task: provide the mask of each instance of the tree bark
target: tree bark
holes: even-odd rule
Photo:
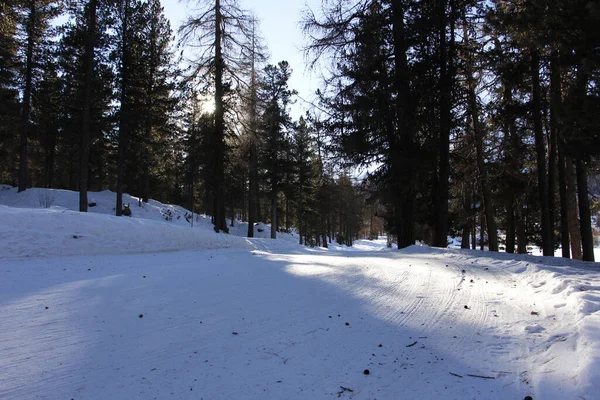
[[[471,219],[472,217],[472,212],[471,189],[467,185],[463,184],[462,209],[462,218],[461,218],[463,226],[462,232],[461,249],[470,249],[469,240],[471,235],[472,227]]]
[[[516,223],[517,250],[517,254],[527,254],[527,241],[525,225],[525,219],[524,210],[520,205],[516,210],[516,217],[515,215]]]
[[[480,250],[484,251],[485,235],[485,227],[486,223],[485,218],[485,213],[481,213],[480,216]]]
[[[593,237],[589,204],[587,177],[587,168],[584,161],[579,158],[576,162],[576,168],[578,195],[580,221],[580,225],[582,245],[582,261],[594,261],[594,254]]]
[[[277,225],[277,189],[273,187],[271,194],[271,233],[270,237],[273,239],[276,239]]]
[[[573,162],[570,157],[566,157],[565,170],[567,188],[566,189],[566,200],[568,220],[568,227],[571,246],[572,259],[582,260],[581,235],[578,212],[576,179]]]

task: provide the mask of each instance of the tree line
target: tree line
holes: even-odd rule
[[[304,51],[313,65],[328,65],[330,72],[319,95],[319,104],[329,117],[324,121],[332,149],[352,165],[381,165],[369,178],[385,211],[388,230],[396,235],[399,248],[412,245],[416,238],[446,248],[448,234],[462,236],[462,248],[476,247],[478,227],[480,245],[490,250],[525,253],[530,242],[540,246],[545,256],[552,256],[560,243],[562,256],[594,261],[591,210],[598,207],[597,198],[589,194],[588,177],[597,175],[600,144],[598,119],[594,117],[600,110],[598,83],[600,67],[600,8],[597,2],[585,0],[505,0],[483,1],[461,0],[368,0],[350,2],[338,1],[324,3],[321,13],[308,9],[303,17],[303,28],[310,40]]]
[[[590,194],[589,179],[597,174],[600,142],[596,113],[600,108],[598,88],[600,7],[591,0],[563,0],[365,0],[324,2],[321,10],[306,9],[300,22],[308,40],[304,51],[310,64],[327,72],[312,111],[294,121],[289,112],[297,93],[287,85],[293,68],[285,61],[269,65],[257,18],[234,0],[202,0],[180,29],[177,43],[159,0],[5,0],[0,6],[0,181],[18,186],[20,191],[33,186],[64,188],[80,191],[80,211],[88,211],[87,191],[110,189],[116,192],[115,214],[121,216],[125,191],[147,202],[150,196],[210,214],[217,232],[226,232],[237,218],[248,222],[248,236],[253,236],[256,221],[269,221],[278,230],[297,230],[302,244],[325,245],[333,239],[349,244],[362,233],[375,237],[380,219],[400,249],[421,240],[445,248],[449,235],[462,237],[462,247],[488,246],[489,250],[525,253],[530,242],[539,245],[548,256],[560,245],[564,256],[593,261],[592,214],[599,204]],[[352,177],[355,169],[371,171],[360,182]]]
[[[151,197],[210,214],[217,232],[226,232],[237,218],[249,222],[248,236],[254,236],[257,221],[272,222],[272,238],[281,230],[297,229],[301,243],[326,246],[333,239],[350,245],[362,230],[373,236],[377,224],[365,228],[363,214],[374,207],[365,205],[365,193],[347,174],[330,163],[318,136],[324,135],[319,121],[310,113],[294,122],[290,116],[290,104],[294,101],[295,91],[287,86],[293,68],[284,61],[270,65],[256,18],[232,0],[198,2],[197,15],[191,15],[178,31],[181,40],[177,43],[159,0],[9,0],[0,6],[0,180],[25,190],[29,187],[64,188],[80,192],[79,211],[88,211],[88,191],[112,190],[116,192],[115,215],[122,215],[124,191],[140,198],[140,206]]]

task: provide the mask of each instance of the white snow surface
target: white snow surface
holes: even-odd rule
[[[91,193],[97,204],[88,214],[76,212],[77,192],[36,189],[19,193],[7,187],[0,191],[0,321],[0,399],[522,399],[528,395],[536,399],[598,399],[600,391],[600,264],[553,258],[414,246],[399,251],[385,248],[386,240],[358,241],[351,252],[344,246],[313,249],[298,246],[291,234],[276,240],[213,233],[203,217],[192,229],[183,217],[167,222],[159,210],[169,208],[184,216],[187,210],[152,201],[143,209],[131,198],[133,217],[111,217],[114,192]],[[232,231],[241,235],[248,226],[238,222]],[[39,204],[46,194],[54,194],[53,204]]]

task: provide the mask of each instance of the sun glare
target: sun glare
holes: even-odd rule
[[[215,110],[215,105],[214,98],[206,98],[202,100],[201,99],[201,103],[202,111],[208,113],[213,113]]]

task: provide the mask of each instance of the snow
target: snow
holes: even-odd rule
[[[332,399],[382,399],[405,398],[446,399],[521,399],[530,394],[534,399],[597,399],[600,392],[600,264],[553,258],[414,246],[399,251],[387,249],[385,237],[375,241],[359,241],[351,248],[332,244],[329,249],[300,247],[292,234],[276,240],[213,233],[207,220],[201,217],[190,227],[184,216],[188,210],[151,201],[144,209],[131,197],[132,218],[111,216],[114,192],[91,193],[97,204],[88,214],[76,213],[77,193],[37,189],[18,194],[12,187],[0,192],[0,399]],[[248,227],[237,221],[232,232],[242,235]],[[39,204],[46,194],[55,196],[48,208]],[[173,210],[174,219],[166,221],[163,209]],[[265,237],[269,227],[261,225]]]

